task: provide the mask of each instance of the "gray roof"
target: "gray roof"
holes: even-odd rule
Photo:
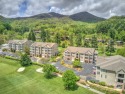
[[[92,54],[95,53],[95,49],[93,48],[89,48],[79,47],[75,47],[69,46],[71,47],[68,47],[65,51],[76,53],[78,52],[79,53],[84,53],[88,52],[88,51],[92,53]]]
[[[9,43],[20,44],[22,44],[28,41],[29,40],[9,40],[8,44]]]
[[[109,58],[104,58],[106,59],[101,62],[96,64],[96,66],[101,67],[99,68],[109,70],[113,71],[117,71],[121,69],[125,69],[125,57],[119,56],[121,55],[115,55],[117,56],[112,56]]]
[[[41,47],[46,47],[50,48],[57,44],[58,43],[54,43],[44,42],[35,42],[30,46]]]

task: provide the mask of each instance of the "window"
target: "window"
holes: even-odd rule
[[[100,73],[101,72],[97,72],[98,76]]]
[[[123,83],[123,80],[122,79],[118,79],[118,81],[116,82]]]
[[[124,78],[124,74],[118,74],[118,77],[123,78]]]

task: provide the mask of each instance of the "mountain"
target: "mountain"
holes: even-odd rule
[[[48,13],[44,13],[32,16],[28,17],[22,17],[12,18],[14,19],[18,19],[18,20],[22,19],[33,18],[38,19],[51,18],[61,18],[66,16],[64,15],[52,12]]]
[[[48,13],[39,14],[34,16],[31,16],[31,18],[39,18],[37,19],[46,18],[54,18],[52,17],[58,18],[65,17],[65,15],[60,14],[52,12]]]
[[[101,18],[91,14],[87,12],[79,12],[81,13],[77,13],[69,16],[70,18],[76,21],[90,22],[96,22],[106,20],[103,18]]]
[[[87,12],[82,12],[71,15],[67,16],[69,15],[64,15],[52,12],[48,13],[44,13],[32,16],[28,17],[24,17],[10,18],[13,20],[20,20],[30,18],[39,19],[43,19],[47,18],[45,19],[50,18],[61,18],[66,17],[71,19],[75,21],[89,22],[96,22],[106,20],[103,18],[101,18],[93,15]]]

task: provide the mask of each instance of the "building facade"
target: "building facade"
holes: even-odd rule
[[[76,59],[80,60],[80,62],[89,63],[95,63],[97,58],[97,53],[94,48],[90,48],[76,47],[68,47],[65,51],[63,57],[64,55],[64,60],[68,60],[73,61]]]
[[[117,88],[124,89],[125,81],[125,58],[121,56],[113,56],[109,58],[104,60],[96,65],[96,80],[101,81],[99,82],[104,82],[108,85],[112,85]]]
[[[31,45],[30,50],[30,55],[33,56],[45,58],[50,58],[57,55],[58,53],[58,47],[57,43],[49,43],[39,42],[35,42]]]
[[[28,40],[10,40],[8,43],[10,51],[12,49],[16,51],[24,51],[26,47],[30,48],[30,46],[32,43],[32,41]]]

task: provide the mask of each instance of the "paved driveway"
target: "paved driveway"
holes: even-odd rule
[[[81,76],[90,76],[94,73],[93,72],[94,69],[93,69],[95,65],[90,63],[86,63],[82,64],[83,70],[82,71],[78,71],[70,68],[64,67],[66,66],[61,65],[60,61],[54,64],[54,63],[52,64],[59,70],[63,72],[67,70],[73,70],[74,71],[76,75]],[[68,64],[71,64],[71,62],[68,62]]]

